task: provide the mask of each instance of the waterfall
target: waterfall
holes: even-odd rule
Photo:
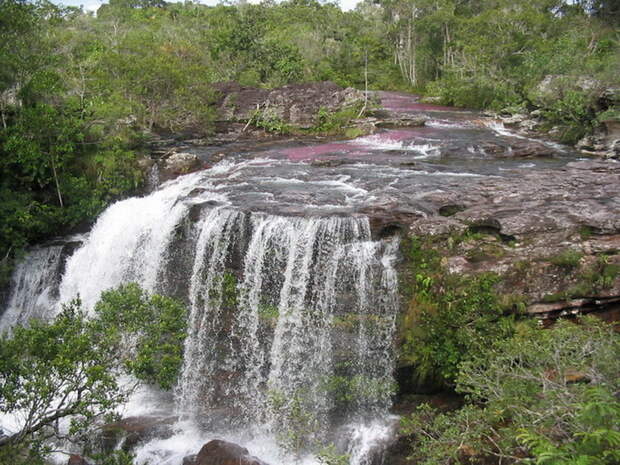
[[[372,242],[368,220],[364,217],[292,218],[262,214],[249,214],[223,207],[205,211],[196,227],[194,260],[189,281],[190,327],[185,349],[184,365],[177,390],[179,413],[203,421],[211,427],[253,426],[276,433],[290,427],[295,414],[302,412],[310,416],[311,436],[324,440],[335,416],[350,419],[378,414],[389,406],[392,358],[391,344],[396,306],[396,280],[392,264],[398,245],[397,240]],[[244,250],[242,263],[234,263],[239,248]],[[337,397],[351,397],[345,402]]]
[[[24,324],[32,318],[41,318],[46,317],[51,308],[55,308],[58,300],[58,284],[60,280],[64,245],[50,245],[52,246],[34,248],[18,263],[12,275],[11,290],[6,308],[0,319],[0,333],[18,324]]]
[[[396,238],[373,240],[367,216],[354,214],[334,216],[287,216],[245,209],[228,200],[217,171],[185,176],[164,185],[146,197],[126,199],[111,206],[101,215],[84,244],[68,260],[59,287],[59,299],[47,299],[45,283],[60,253],[53,248],[30,255],[28,260],[49,263],[48,268],[27,262],[15,272],[15,284],[10,307],[1,324],[11,325],[39,312],[41,306],[19,313],[19,318],[9,317],[20,304],[34,296],[46,299],[44,307],[53,308],[56,300],[67,301],[79,294],[86,308],[92,308],[103,291],[133,280],[149,291],[171,294],[184,299],[189,310],[183,367],[174,394],[176,415],[206,435],[240,435],[249,445],[259,437],[271,438],[263,443],[279,443],[279,455],[316,453],[317,444],[337,443],[336,436],[343,433],[358,443],[341,447],[342,452],[350,451],[353,465],[362,465],[367,454],[359,439],[376,430],[368,426],[387,418],[393,387],[393,334],[398,303],[396,274],[394,266],[399,244]],[[277,454],[266,458],[274,464],[291,462]],[[160,463],[181,464],[178,457]],[[154,441],[150,449],[165,447]]]
[[[86,243],[68,260],[65,273],[60,286],[60,301],[67,301],[79,295],[86,308],[92,308],[99,298],[101,292],[127,282],[136,282],[149,291],[156,291],[157,277],[165,258],[165,253],[177,226],[188,210],[188,204],[177,201],[193,187],[198,177],[188,176],[146,197],[129,199],[115,203],[102,214],[94,226]]]

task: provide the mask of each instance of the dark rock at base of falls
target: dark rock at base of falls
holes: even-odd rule
[[[197,455],[198,454],[194,454],[184,457],[182,464],[183,465],[193,465],[196,463]]]
[[[101,427],[100,446],[101,450],[111,450],[119,446],[125,450],[130,450],[138,444],[146,441],[155,437],[160,438],[166,438],[172,435],[172,426],[177,419],[173,417],[147,416],[137,416],[135,417],[127,417],[116,422],[107,424]]]
[[[183,465],[268,465],[256,457],[250,455],[247,449],[234,443],[229,442],[222,440],[212,440],[204,445],[201,449],[198,454],[185,457],[183,461]]]
[[[67,464],[68,465],[89,465],[91,464],[85,460],[82,456],[76,454],[72,454],[69,458]]]

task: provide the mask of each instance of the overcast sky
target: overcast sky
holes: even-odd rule
[[[107,2],[107,0],[50,0],[54,3],[59,4],[63,4],[69,6],[83,6],[85,10],[95,10],[102,4]],[[360,0],[338,0],[343,10],[348,10],[353,9]],[[199,0],[201,3],[209,5],[216,5],[220,0]],[[260,0],[249,0],[250,3],[260,3]]]

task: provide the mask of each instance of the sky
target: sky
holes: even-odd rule
[[[94,11],[102,4],[107,2],[107,0],[52,0],[53,3],[58,4],[62,4],[68,6],[83,6],[86,11]],[[343,10],[347,11],[353,9],[360,0],[338,0]],[[199,2],[208,5],[216,5],[220,0],[199,0]],[[260,3],[260,0],[249,0],[249,3]],[[173,2],[176,0],[167,0]]]

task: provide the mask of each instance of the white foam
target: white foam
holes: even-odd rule
[[[373,462],[373,453],[385,448],[394,439],[399,417],[393,415],[386,418],[374,420],[370,422],[352,424],[348,427],[350,436],[348,449],[349,461],[350,465],[371,465]]]
[[[469,128],[474,127],[471,123],[465,122],[459,122],[444,120],[440,120],[434,119],[426,122],[425,125],[428,127],[440,129],[465,129]]]
[[[516,138],[530,141],[540,143],[561,152],[566,152],[567,148],[560,144],[554,142],[532,138],[525,136],[519,134],[506,128],[502,122],[494,121],[489,121],[484,123],[487,127],[496,133],[503,136]]]
[[[418,144],[412,142],[390,138],[388,133],[383,133],[359,138],[351,141],[351,144],[368,148],[372,150],[395,151],[409,151],[419,153],[418,159],[436,157],[441,155],[440,146],[428,143]]]

